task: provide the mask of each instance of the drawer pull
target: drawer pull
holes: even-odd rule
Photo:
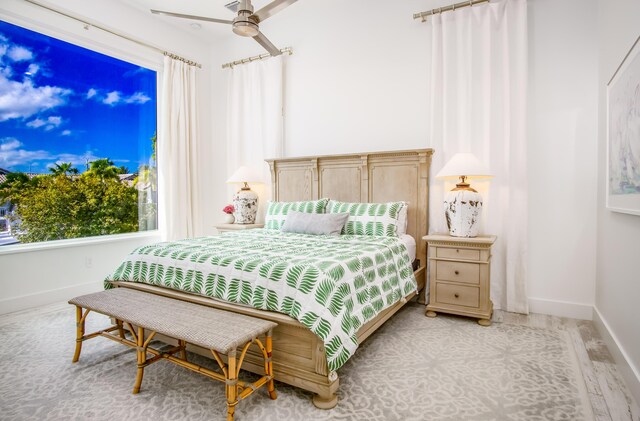
[[[456,249],[456,253],[459,253],[459,249]]]
[[[457,293],[455,293],[454,296],[455,298],[459,298],[459,294]]]
[[[457,270],[453,273],[455,273],[455,275],[459,275],[459,271]]]

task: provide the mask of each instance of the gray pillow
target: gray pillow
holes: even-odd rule
[[[339,235],[347,221],[350,213],[342,213],[322,214],[308,213],[293,211],[289,211],[282,227],[281,231],[287,232],[320,235]]]

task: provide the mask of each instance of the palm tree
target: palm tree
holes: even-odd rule
[[[118,176],[120,169],[114,165],[113,161],[107,158],[102,158],[91,162],[88,172],[89,173],[96,175],[103,179],[110,178],[118,178]]]
[[[72,163],[67,163],[64,162],[60,163],[55,163],[54,166],[48,169],[53,173],[54,176],[62,175],[75,174],[73,175],[78,174],[78,169],[74,167]]]

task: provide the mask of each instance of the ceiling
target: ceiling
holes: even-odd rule
[[[192,15],[232,20],[236,15],[223,6],[232,0],[185,0],[181,1],[171,0],[126,0],[125,3],[135,8],[145,12],[151,14],[150,9],[160,10]],[[230,25],[185,19],[175,18],[158,15],[153,15],[154,19],[159,19],[171,25],[179,28],[201,38],[209,40],[213,37],[222,39],[233,35]],[[251,0],[256,11],[272,0]],[[198,29],[194,29],[191,25],[197,22],[202,26]],[[264,26],[267,30],[269,21],[265,21]],[[286,13],[286,9],[280,13]]]

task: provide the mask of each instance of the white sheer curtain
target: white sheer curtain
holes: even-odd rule
[[[181,61],[165,56],[164,61],[161,112],[161,128],[158,142],[159,184],[162,190],[159,200],[159,212],[160,228],[167,240],[173,240],[193,237],[201,233],[201,224],[197,216],[199,209],[199,193],[198,163],[196,92],[196,68]]]
[[[278,158],[283,156],[283,77],[284,55],[235,66],[229,72],[227,99],[227,172],[229,177],[239,167],[243,165],[251,168],[263,177],[264,184],[251,184],[250,188],[259,194],[258,222],[262,220],[266,203],[271,197],[269,166],[263,161],[268,158]],[[228,195],[230,196],[241,186],[230,186]]]
[[[483,223],[480,232],[497,235],[498,239],[492,250],[491,294],[495,307],[505,310],[528,314],[526,290],[527,228],[526,128],[527,68],[527,0],[502,0],[463,8],[429,17],[432,34],[432,45],[430,71],[430,142],[435,151],[431,173],[435,175],[456,152],[472,152],[489,167],[494,177],[488,181],[470,180],[472,184],[484,197]],[[430,232],[447,232],[442,206],[444,192],[453,187],[434,178],[430,184]]]

